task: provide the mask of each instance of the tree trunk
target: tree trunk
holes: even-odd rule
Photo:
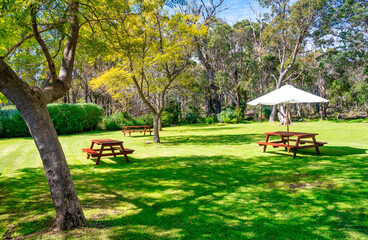
[[[262,122],[262,105],[259,105],[258,113],[259,111],[258,117],[258,121],[259,123]]]
[[[49,187],[54,206],[56,212],[55,227],[62,230],[71,229],[82,225],[86,222],[76,191],[65,156],[50,117],[46,104],[41,103],[36,105],[30,106],[25,109],[23,107],[19,109],[28,126],[40,154],[43,164]]]
[[[4,61],[0,60],[0,90],[10,101],[14,103],[26,122],[32,136],[39,152],[42,160],[49,186],[56,213],[55,226],[61,230],[65,230],[80,226],[86,222],[71,176],[63,151],[50,117],[43,92],[37,87],[32,87],[18,77]]]
[[[160,117],[157,113],[153,113],[154,121],[153,127],[154,129],[154,142],[156,143],[160,143],[159,132],[159,123]]]

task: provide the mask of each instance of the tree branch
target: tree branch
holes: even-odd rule
[[[37,41],[41,47],[42,50],[48,63],[49,69],[50,69],[50,73],[54,83],[58,80],[57,79],[55,64],[51,56],[45,43],[42,39],[38,30],[37,21],[37,10],[35,5],[33,4],[30,5],[31,20],[32,28],[34,36]]]

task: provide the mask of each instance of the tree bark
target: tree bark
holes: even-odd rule
[[[154,142],[156,143],[160,143],[159,132],[159,124],[160,118],[159,114],[155,113],[153,113],[154,121],[153,127],[154,129]]]
[[[30,85],[18,77],[16,73],[0,58],[0,90],[10,101],[14,103],[24,119],[34,140],[41,157],[49,186],[51,195],[56,213],[55,227],[61,230],[66,230],[81,226],[86,222],[66,160],[64,153],[51,120],[47,107],[47,104],[63,97],[71,86],[75,54],[79,33],[78,11],[79,3],[75,0],[68,3],[68,14],[69,34],[64,49],[58,77],[54,79],[51,85],[41,89]],[[39,33],[35,19],[36,12],[33,10],[33,30],[35,34]],[[47,49],[43,48],[44,53],[50,65],[53,60],[47,57]],[[39,34],[37,40],[41,46],[42,40]],[[50,70],[53,68],[49,66]]]
[[[19,111],[22,115],[27,125],[34,140],[41,157],[48,182],[52,199],[56,213],[55,227],[64,230],[71,229],[80,226],[86,222],[81,206],[78,199],[75,187],[72,180],[65,156],[53,125],[47,108],[47,104],[41,90],[37,87],[31,87],[17,76],[4,61],[0,60],[0,90],[10,101],[14,103]]]

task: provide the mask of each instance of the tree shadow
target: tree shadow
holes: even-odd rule
[[[115,239],[264,239],[325,239],[348,238],[349,231],[358,236],[368,236],[367,225],[368,214],[365,207],[368,180],[366,175],[367,163],[364,155],[352,155],[348,160],[344,156],[326,159],[322,162],[313,156],[296,159],[271,155],[254,157],[241,159],[224,155],[187,157],[162,157],[137,159],[126,165],[123,157],[109,158],[118,164],[109,164],[101,162],[99,166],[79,165],[71,165],[70,167],[82,206],[90,224],[85,233],[93,232],[96,237],[101,230],[109,232],[108,238]],[[12,178],[2,177],[0,181],[1,215],[4,220],[0,225],[6,230],[0,232],[4,237],[4,232],[8,231],[6,236],[25,236],[47,227],[53,217],[53,208],[43,170],[27,168],[20,170]]]
[[[298,150],[297,153],[296,158],[301,157],[305,157],[314,156],[322,159],[327,156],[328,157],[336,157],[347,156],[356,155],[367,154],[368,149],[364,149],[352,147],[344,146],[322,146],[324,147],[319,147],[320,153],[320,155],[317,155],[316,151],[314,148],[302,149]],[[268,146],[266,152],[266,153],[270,153],[275,154],[282,156],[292,156],[293,152],[291,148],[289,153],[283,148],[274,148],[270,146]]]
[[[234,134],[232,135],[195,135],[169,136],[165,136],[161,137],[163,143],[169,145],[182,145],[186,144],[191,145],[239,145],[252,143],[256,143],[257,141],[264,140],[264,134]]]

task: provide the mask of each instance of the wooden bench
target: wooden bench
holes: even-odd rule
[[[143,132],[145,136],[147,131],[148,132],[150,133],[150,136],[153,131],[152,129],[151,131],[151,126],[147,125],[144,125],[140,126],[124,126],[122,132],[124,133],[124,137],[126,133],[128,133],[130,137],[131,136],[131,132],[138,132],[142,133]]]
[[[92,157],[96,157],[100,155],[100,154],[95,151],[96,150],[98,149],[96,149],[92,150],[94,149],[85,148],[81,150],[84,151],[88,155]]]

